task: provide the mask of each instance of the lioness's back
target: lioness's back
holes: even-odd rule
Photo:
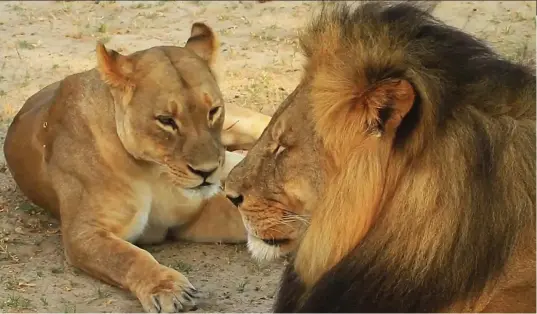
[[[37,142],[42,142],[41,132],[49,126],[43,118],[48,115],[48,112],[55,103],[55,97],[62,81],[58,81],[47,86],[30,97],[15,116],[7,131],[3,148],[7,166],[16,182],[20,182],[19,187],[26,196],[38,206],[43,208],[49,211],[59,218],[58,205],[56,193],[50,188],[48,179],[46,173],[43,173],[43,165],[46,161],[44,157],[44,153],[47,149],[46,144],[34,145]]]

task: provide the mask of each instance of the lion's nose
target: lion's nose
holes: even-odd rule
[[[237,207],[239,207],[242,203],[244,199],[242,195],[240,194],[237,196],[233,196],[229,194],[226,194],[226,197]]]
[[[214,169],[206,170],[196,169],[189,165],[187,166],[190,171],[195,174],[202,177],[205,180],[216,171],[218,167],[212,168]]]

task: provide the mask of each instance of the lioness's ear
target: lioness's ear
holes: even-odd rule
[[[191,31],[191,35],[186,44],[185,47],[189,49],[195,53],[209,64],[209,66],[213,66],[216,58],[217,51],[219,47],[219,43],[216,36],[210,27],[203,23],[197,22],[192,25]]]
[[[133,64],[129,58],[120,54],[116,50],[107,49],[102,43],[98,43],[96,49],[98,68],[102,80],[112,87],[121,88],[131,87],[130,75],[133,73]]]
[[[372,135],[380,137],[385,131],[395,131],[400,124],[402,120],[410,110],[413,105],[415,97],[415,92],[413,86],[408,81],[401,79],[391,79],[380,82],[364,93],[359,106],[364,106],[366,110],[364,112],[368,130]]]

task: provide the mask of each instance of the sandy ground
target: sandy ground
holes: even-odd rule
[[[67,75],[94,67],[96,40],[106,41],[109,47],[128,53],[158,45],[183,45],[188,37],[191,23],[204,20],[219,34],[222,43],[220,61],[220,85],[226,101],[272,114],[276,107],[294,87],[300,76],[301,57],[297,50],[297,32],[317,4],[313,2],[270,2],[262,4],[253,1],[221,2],[192,1],[188,2],[157,1],[149,2],[62,2],[58,1],[26,2],[0,2],[0,131],[0,140],[3,144],[5,132],[13,116],[27,98],[44,86]],[[5,312],[37,311],[42,312],[138,312],[143,310],[136,299],[128,293],[95,280],[66,264],[61,245],[57,221],[31,204],[21,195],[9,174],[2,154],[0,158],[0,311]],[[265,312],[270,310],[284,261],[261,264],[252,261],[243,245],[201,245],[185,243],[169,243],[146,248],[162,263],[174,267],[187,274],[193,284],[206,294],[198,312]],[[535,58],[535,2],[510,2],[444,1],[436,7],[434,14],[449,23],[487,40],[502,53],[513,59]]]

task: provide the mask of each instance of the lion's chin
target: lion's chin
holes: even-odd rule
[[[271,261],[280,257],[282,254],[280,247],[278,246],[266,244],[263,240],[251,235],[248,235],[248,239],[247,244],[248,249],[253,258],[259,261]]]
[[[187,198],[192,199],[208,199],[214,196],[221,190],[220,185],[216,184],[210,184],[212,185],[200,186],[195,188],[183,189],[182,188],[182,192]]]

